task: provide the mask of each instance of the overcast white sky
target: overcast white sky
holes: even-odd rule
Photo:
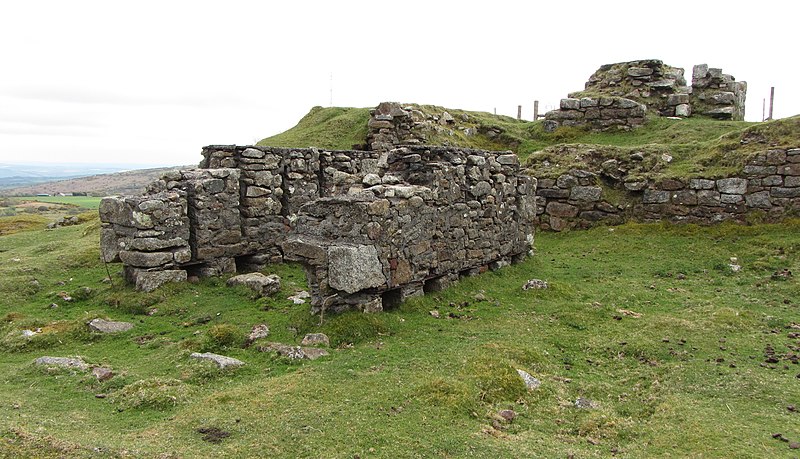
[[[212,144],[249,144],[292,127],[313,105],[327,106],[332,105],[366,107],[386,100],[432,104],[515,116],[517,104],[523,105],[523,116],[531,119],[533,99],[539,99],[542,112],[570,92],[581,89],[589,76],[602,64],[653,57],[685,69],[690,80],[692,64],[706,63],[748,83],[747,120],[761,121],[762,99],[776,86],[775,118],[800,114],[800,92],[797,23],[800,6],[793,1],[532,1],[277,1],[69,1],[5,0],[0,5],[0,162],[75,162],[179,165],[199,163],[201,146]]]

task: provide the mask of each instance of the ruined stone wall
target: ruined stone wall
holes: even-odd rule
[[[442,147],[408,146],[389,151],[387,168],[379,183],[351,189],[349,193],[311,202],[301,208],[294,233],[283,245],[287,258],[302,261],[308,268],[314,308],[338,311],[355,307],[370,311],[381,310],[427,290],[438,290],[462,276],[498,268],[524,257],[531,248],[533,238],[534,196],[535,181],[521,173],[517,156],[512,154]]]
[[[661,179],[655,182],[628,176],[619,167],[619,162],[614,159],[603,162],[603,167],[592,170],[573,170],[554,178],[538,179],[536,224],[541,228],[558,231],[573,228],[586,228],[599,224],[616,225],[628,220],[647,222],[663,221],[709,224],[725,221],[745,222],[749,217],[757,214],[766,221],[774,221],[789,215],[800,215],[800,148],[767,150],[754,156],[737,176],[721,178]]]
[[[547,112],[545,116],[544,127],[545,131],[551,132],[560,126],[587,126],[591,129],[604,130],[613,127],[628,129],[644,124],[647,107],[633,100],[619,97],[584,97],[579,99],[573,98],[561,99],[559,110]]]
[[[709,68],[707,64],[694,65],[692,77],[691,107],[694,113],[722,119],[743,120],[745,113],[745,103],[747,83],[742,81],[735,81],[734,77],[728,74],[723,74],[720,68]]]
[[[711,68],[704,64],[694,66],[691,86],[686,86],[683,69],[665,65],[662,61],[650,59],[603,65],[590,77],[583,90],[569,94],[569,98],[561,100],[560,109],[546,113],[545,129],[550,132],[560,126],[586,126],[594,130],[605,130],[612,128],[628,129],[644,123],[638,120],[645,115],[620,113],[616,116],[605,115],[591,110],[583,110],[583,102],[597,101],[602,102],[604,98],[619,98],[641,104],[647,112],[661,116],[689,117],[693,114],[733,120],[743,120],[747,84],[743,82],[737,82],[733,76],[722,73],[721,69]]]
[[[380,310],[385,302],[393,303],[428,288],[438,288],[462,275],[504,265],[525,255],[531,248],[533,229],[535,183],[521,171],[517,157],[511,153],[413,145],[384,151],[336,151],[263,147],[211,146],[204,148],[201,168],[170,173],[150,186],[145,196],[104,198],[101,205],[103,259],[123,262],[127,279],[141,289],[152,290],[165,282],[256,269],[285,258],[301,261],[307,266],[315,308]]]

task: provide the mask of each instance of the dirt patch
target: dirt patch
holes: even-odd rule
[[[225,431],[219,428],[214,426],[208,427],[202,427],[195,430],[199,433],[203,435],[201,440],[208,442],[216,444],[221,443],[223,439],[227,438],[231,435],[230,432]]]

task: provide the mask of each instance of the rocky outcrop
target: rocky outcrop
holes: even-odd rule
[[[709,68],[707,64],[694,65],[692,76],[691,106],[694,113],[721,119],[743,120],[745,113],[745,103],[747,87],[747,83],[742,81],[735,81],[734,77],[728,74],[724,74],[720,68]]]

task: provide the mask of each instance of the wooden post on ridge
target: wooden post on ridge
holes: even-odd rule
[[[518,105],[517,118],[519,120],[521,120],[522,114],[522,106],[520,105]]]
[[[539,102],[540,101],[536,100],[534,102],[534,110],[533,108],[534,113],[533,117],[533,121],[538,121],[539,116],[538,114]]]
[[[769,112],[769,116],[766,120],[772,120],[773,118],[773,113],[774,93],[774,87],[771,87],[770,92],[770,101]]]

